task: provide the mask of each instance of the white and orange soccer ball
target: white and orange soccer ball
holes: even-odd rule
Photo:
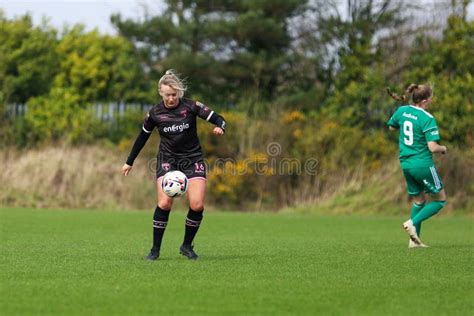
[[[162,182],[162,189],[164,193],[170,197],[175,198],[173,197],[178,197],[185,194],[187,190],[188,186],[188,180],[185,174],[180,171],[168,171],[164,176]]]

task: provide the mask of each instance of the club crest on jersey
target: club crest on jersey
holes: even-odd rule
[[[180,110],[180,115],[182,115],[184,117],[188,116],[187,115],[187,110],[182,110],[181,112]]]
[[[170,163],[162,163],[161,167],[162,167],[163,170],[167,172],[168,171],[170,170]]]

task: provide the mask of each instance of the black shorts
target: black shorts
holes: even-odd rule
[[[206,175],[207,171],[206,165],[202,157],[186,158],[164,157],[166,156],[157,155],[156,175],[157,179],[165,175],[168,171],[172,171],[177,170],[182,172],[186,175],[188,179],[195,178],[201,178],[206,179]]]

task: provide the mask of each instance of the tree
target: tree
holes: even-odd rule
[[[143,22],[122,19],[120,15],[113,16],[112,20],[122,35],[132,41],[140,52],[152,79],[156,80],[169,68],[175,68],[189,78],[190,89],[193,95],[204,98],[210,102],[219,102],[234,103],[244,97],[252,96],[259,98],[270,99],[277,94],[278,88],[285,80],[285,67],[288,63],[287,51],[291,43],[288,28],[288,21],[306,1],[300,0],[282,1],[284,0],[244,1],[167,0],[163,15],[151,16],[146,12]]]
[[[28,110],[25,117],[27,123],[31,129],[30,137],[36,140],[53,140],[63,138],[73,142],[90,141],[97,137],[104,136],[104,125],[98,123],[91,110],[91,106],[98,102],[107,102],[111,101],[120,102],[151,102],[153,90],[142,78],[142,69],[134,57],[133,47],[123,38],[105,35],[100,35],[96,30],[85,34],[83,26],[78,25],[66,32],[56,48],[59,64],[58,71],[52,82],[52,87],[47,95],[28,99]]]
[[[384,60],[388,56],[383,56],[377,48],[384,33],[389,34],[394,32],[406,22],[406,15],[402,14],[405,7],[403,2],[390,0],[372,1],[357,1],[347,0],[347,13],[345,17],[336,10],[336,14],[320,19],[320,25],[325,25],[322,29],[322,37],[337,48],[337,63],[339,67],[336,71],[332,95],[327,99],[324,110],[327,115],[351,126],[359,126],[365,128],[379,128],[388,111],[388,104],[383,92],[387,82],[385,75]]]
[[[142,71],[135,58],[133,47],[121,37],[101,35],[96,31],[85,33],[82,26],[76,26],[66,33],[59,44],[57,50],[60,60],[60,70],[54,81],[54,87],[61,87],[70,89],[79,96],[82,101],[87,102],[108,101],[123,102],[130,101],[151,101],[149,95],[151,88],[142,80]]]
[[[439,121],[443,139],[459,145],[474,146],[474,132],[472,126],[474,119],[474,108],[472,95],[474,95],[474,62],[471,57],[474,46],[474,22],[465,20],[462,15],[452,15],[448,18],[448,22],[441,39],[422,37],[418,37],[407,68],[409,69],[404,75],[404,83],[428,83],[434,85],[434,101],[430,109]]]
[[[31,97],[42,95],[48,92],[51,85],[51,80],[55,75],[58,69],[57,56],[55,49],[57,45],[56,31],[47,25],[43,25],[39,27],[34,27],[30,16],[26,15],[15,20],[8,20],[0,10],[0,57],[1,61],[0,66],[0,102],[4,104],[15,103],[24,103]]]
[[[55,48],[57,44],[56,31],[45,24],[34,28],[30,15],[26,15],[14,20],[10,20],[5,17],[3,11],[0,10],[0,131],[0,143],[3,145],[8,143],[10,139],[17,137],[16,129],[22,125],[21,119],[13,120],[7,116],[7,105],[14,103],[24,103],[30,98],[47,94],[51,86],[51,80],[57,72],[58,66]]]

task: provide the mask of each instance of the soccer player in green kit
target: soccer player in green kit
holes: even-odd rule
[[[391,130],[399,129],[399,142],[401,167],[406,180],[407,191],[413,202],[410,219],[403,223],[403,227],[410,237],[409,248],[428,247],[420,241],[421,223],[439,212],[446,205],[446,195],[441,178],[438,173],[432,157],[432,153],[446,153],[447,147],[437,144],[440,139],[438,127],[435,118],[426,111],[432,100],[432,88],[428,85],[411,84],[401,97],[389,91],[391,97],[406,104],[399,107],[389,120],[387,124]],[[431,202],[426,205],[425,193],[429,193],[433,198]],[[407,104],[410,95],[414,104]]]

